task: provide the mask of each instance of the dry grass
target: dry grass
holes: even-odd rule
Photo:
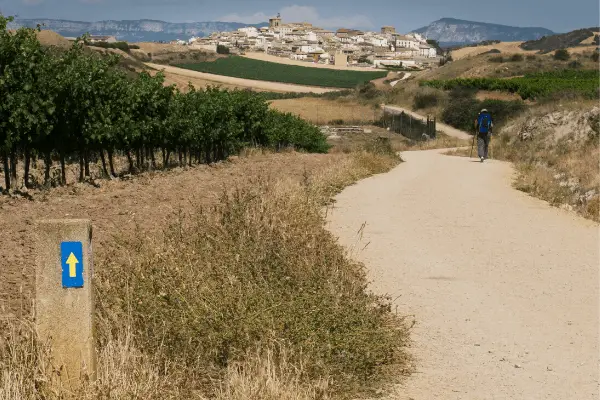
[[[408,332],[401,319],[392,312],[388,300],[368,293],[363,266],[350,261],[332,235],[324,229],[323,207],[335,193],[357,180],[372,174],[386,171],[398,163],[398,158],[362,151],[353,154],[335,155],[337,162],[316,174],[306,173],[301,180],[250,173],[245,180],[223,194],[220,201],[212,206],[199,205],[190,211],[175,212],[161,234],[137,232],[118,235],[95,254],[98,276],[97,318],[99,362],[99,377],[95,384],[86,386],[76,398],[134,399],[204,398],[233,399],[322,399],[347,393],[355,393],[388,379],[386,369],[392,366],[399,371],[408,370],[405,348]],[[3,399],[60,398],[65,392],[55,385],[52,369],[37,367],[51,364],[51,354],[42,351],[28,327],[21,336],[10,334],[0,348]]]
[[[332,124],[341,121],[345,124],[362,124],[371,123],[381,117],[381,110],[372,106],[364,105],[357,102],[342,99],[336,100],[330,100],[319,98],[300,98],[296,99],[276,100],[271,102],[271,107],[283,112],[289,112],[318,125]]]

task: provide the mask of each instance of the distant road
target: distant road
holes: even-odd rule
[[[313,93],[320,94],[339,90],[340,89],[322,87],[308,86],[255,80],[239,78],[213,74],[201,72],[170,66],[151,63],[145,63],[146,66],[159,70],[163,70],[169,73],[187,77],[195,78],[213,82],[216,84],[221,83],[242,88],[250,88],[259,90],[276,92]]]

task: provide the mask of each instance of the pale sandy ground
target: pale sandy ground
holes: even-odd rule
[[[494,49],[500,50],[502,54],[537,54],[537,50],[525,50],[519,47],[524,42],[502,42],[500,43],[482,46],[467,47],[452,51],[452,56],[454,60],[459,60],[465,58],[476,56],[491,50]],[[592,44],[594,37],[594,35],[580,43],[589,46],[571,47],[567,49],[570,53],[582,53],[594,51],[594,47]],[[553,55],[551,51],[550,55]]]
[[[456,50],[452,51],[452,56],[454,60],[459,60],[468,57],[475,56],[494,49],[500,50],[503,53],[510,53],[508,54],[518,53],[522,54],[529,53],[533,54],[537,51],[528,51],[523,49],[519,47],[523,42],[502,42],[500,43],[483,46],[466,47]]]
[[[481,164],[470,159],[441,155],[439,151],[405,152],[401,155],[406,161],[391,172],[367,179],[342,191],[329,215],[329,227],[352,252],[355,257],[366,264],[373,290],[391,295],[400,314],[415,316],[412,352],[416,359],[417,372],[405,381],[389,399],[404,400],[570,399],[577,400],[598,399],[599,353],[599,232],[597,224],[556,208],[511,188],[512,168],[509,164],[494,160]],[[360,242],[357,233],[364,222],[365,226]]]
[[[472,138],[472,136],[462,131],[438,121],[436,121],[436,129],[444,133],[449,136],[456,137],[456,138],[468,140]],[[381,105],[385,112],[390,113],[399,113],[403,112],[413,117],[413,118],[426,119],[426,117],[424,116],[404,108],[396,106]]]
[[[332,69],[339,70],[368,71],[377,71],[377,69],[365,67],[337,66],[334,65],[316,64],[313,62],[309,62],[297,60],[293,60],[289,58],[285,57],[280,57],[263,53],[247,52],[243,57],[257,60],[273,62],[282,64],[303,66],[307,67],[318,68]]]
[[[169,66],[150,63],[144,63],[149,67],[159,70],[163,70],[184,77],[188,77],[200,79],[207,81],[243,88],[251,88],[261,90],[277,92],[314,93],[324,93],[339,90],[339,89],[320,87],[307,86],[255,80],[245,79],[225,76],[195,71]]]

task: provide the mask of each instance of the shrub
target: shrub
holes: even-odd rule
[[[498,63],[503,63],[504,61],[504,60],[503,56],[499,56],[501,55],[497,56],[493,56],[489,58],[490,63],[491,62]]]
[[[415,97],[413,103],[413,108],[416,110],[432,107],[438,105],[439,99],[438,95],[431,93],[418,93]]]
[[[582,67],[583,65],[580,61],[576,60],[572,61],[568,64],[569,68],[576,69],[578,69]]]
[[[529,61],[533,61],[537,60],[537,56],[535,55],[530,55],[532,54],[528,55],[527,54],[526,59]]]
[[[515,54],[511,56],[510,59],[511,62],[519,62],[524,60],[524,58],[522,54]]]
[[[225,55],[230,54],[230,50],[229,47],[222,45],[217,45],[217,53],[219,54],[223,54]]]
[[[560,50],[556,50],[554,54],[554,59],[562,61],[566,61],[570,59],[570,55],[568,51],[565,49],[558,49]]]
[[[110,250],[102,269],[100,295],[103,305],[115,313],[104,315],[117,325],[129,320],[141,346],[151,355],[164,348],[164,366],[183,365],[186,370],[209,378],[216,377],[229,366],[247,358],[248,353],[260,348],[286,347],[288,362],[294,366],[306,365],[302,380],[307,381],[331,378],[334,387],[345,389],[364,385],[386,366],[402,360],[406,330],[399,327],[387,299],[367,293],[365,273],[361,265],[349,261],[333,236],[324,229],[321,205],[328,192],[344,186],[348,178],[339,173],[340,179],[320,179],[308,176],[302,185],[285,184],[263,177],[256,177],[247,185],[224,194],[216,206],[201,208],[189,215],[174,215],[162,238],[154,242],[142,235]],[[384,142],[376,150],[387,151]],[[363,175],[358,169],[350,173]]]
[[[481,109],[485,108],[489,110],[496,126],[515,116],[525,109],[525,104],[521,101],[513,101],[491,100],[478,101],[472,95],[465,95],[464,91],[459,97],[451,97],[452,101],[449,102],[442,114],[442,121],[456,128],[471,132],[474,128],[474,122]]]
[[[595,51],[591,56],[592,61],[597,62],[598,62],[600,57],[600,53],[597,51]]]
[[[382,92],[378,90],[372,82],[368,82],[364,84],[363,84],[358,87],[358,96],[368,100],[371,100],[381,96]]]

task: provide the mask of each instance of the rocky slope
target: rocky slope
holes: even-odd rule
[[[442,44],[458,44],[475,43],[487,40],[514,41],[520,41],[535,40],[548,35],[552,35],[555,33],[545,28],[534,27],[528,28],[514,27],[502,25],[461,20],[450,18],[443,18],[417,30],[413,31],[425,35],[427,38],[436,40]]]
[[[48,19],[17,19],[8,27],[12,29],[24,26],[33,28],[38,24],[42,24],[44,29],[52,30],[66,37],[75,37],[87,32],[94,35],[106,35],[115,36],[120,40],[132,42],[153,41],[168,41],[178,39],[187,39],[193,36],[201,37],[207,36],[216,31],[232,31],[244,26],[264,26],[269,24],[248,25],[240,23],[218,22],[172,23],[155,20],[130,20],[118,21],[114,20],[90,22]]]

